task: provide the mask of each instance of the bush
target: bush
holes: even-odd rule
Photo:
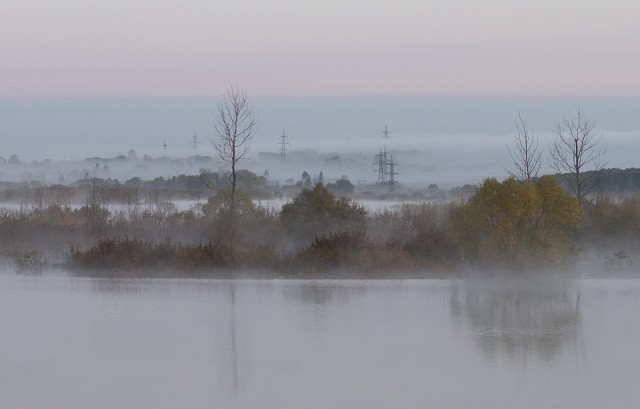
[[[43,260],[40,254],[37,250],[27,250],[19,252],[14,259],[15,265],[19,273],[40,273],[47,264],[47,262]]]
[[[298,255],[299,261],[304,269],[311,273],[330,270],[338,270],[351,271],[358,276],[367,277],[374,277],[381,274],[385,276],[400,270],[404,271],[414,266],[407,252],[402,249],[372,243],[363,232],[340,232],[329,236],[323,236],[314,239],[310,246],[302,250]]]
[[[366,224],[366,211],[363,207],[352,202],[346,198],[337,198],[319,182],[313,189],[305,189],[290,203],[283,205],[280,215],[280,219],[284,227],[297,239],[301,241],[311,240],[313,237],[331,235],[343,231],[360,232],[364,231]]]
[[[458,235],[459,244],[468,257],[484,262],[503,264],[510,268],[529,267],[542,267],[565,262],[573,247],[573,233],[578,227],[582,212],[577,200],[564,190],[556,179],[550,176],[544,176],[535,182],[519,181],[511,177],[501,183],[493,178],[486,179],[469,201],[452,211],[452,219]]]
[[[203,270],[208,268],[223,267],[229,265],[229,250],[215,243],[209,243],[187,246],[172,243],[168,240],[161,243],[156,243],[139,240],[132,240],[126,237],[120,238],[100,239],[90,248],[83,252],[77,247],[72,247],[70,253],[71,267],[98,269],[121,270],[130,270],[174,268],[187,271]]]
[[[372,245],[366,236],[362,233],[339,232],[329,236],[316,237],[309,247],[305,248],[300,254],[302,261],[308,264],[315,265],[319,268],[323,269],[345,265],[353,265],[355,260]]]

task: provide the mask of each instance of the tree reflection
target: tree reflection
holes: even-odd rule
[[[580,324],[580,292],[575,289],[542,287],[531,282],[518,281],[509,284],[496,286],[492,283],[464,283],[453,287],[450,300],[450,310],[453,317],[457,322],[463,321],[472,331],[474,340],[485,355],[493,358],[502,353],[510,359],[540,358],[547,361],[553,360],[565,348],[578,350],[581,333]]]
[[[234,398],[237,398],[239,384],[238,369],[238,357],[237,336],[236,319],[237,321],[236,304],[236,291],[235,282],[229,282],[229,298],[230,312],[229,323],[230,327],[229,329],[230,339],[231,361],[231,368],[233,391]]]
[[[331,284],[326,284],[319,282],[313,282],[309,283],[302,283],[298,285],[294,285],[284,288],[284,293],[286,296],[302,302],[320,306],[325,306],[338,301],[344,302],[357,295],[362,295],[366,293],[367,288],[361,285]]]

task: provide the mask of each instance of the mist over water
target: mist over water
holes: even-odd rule
[[[241,407],[379,408],[398,407],[479,408],[512,407],[634,407],[640,398],[635,382],[640,374],[640,361],[634,349],[640,336],[640,317],[629,312],[640,309],[640,283],[636,280],[549,280],[303,281],[116,280],[44,276],[24,277],[4,272],[0,277],[0,405],[4,407],[55,408],[112,407],[160,408]]]

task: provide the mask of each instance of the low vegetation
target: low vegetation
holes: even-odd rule
[[[559,182],[551,176],[544,176],[534,181],[519,181],[514,178],[510,178],[501,183],[492,178],[485,180],[469,201],[455,208],[452,214],[452,218],[460,248],[473,263],[485,263],[489,260],[500,259],[512,269],[555,266],[566,262],[570,257],[573,246],[573,235],[578,229],[582,211],[577,200],[561,187]]]
[[[620,197],[602,194],[581,207],[555,177],[545,176],[532,181],[486,179],[467,200],[405,204],[399,210],[370,213],[347,197],[336,196],[321,183],[304,189],[280,210],[256,205],[247,191],[236,191],[234,217],[230,217],[228,190],[219,188],[199,209],[180,211],[169,201],[162,201],[153,206],[142,206],[135,201],[116,210],[96,200],[74,208],[63,202],[0,210],[0,250],[22,272],[37,272],[50,263],[62,265],[78,274],[111,275],[115,274],[138,275],[229,276],[240,270],[286,277],[326,277],[331,276],[396,277],[457,274],[477,266],[491,270],[527,271],[532,269],[559,270],[570,267],[579,256],[589,250],[595,250],[605,269],[632,265],[640,247],[640,197],[628,194]]]

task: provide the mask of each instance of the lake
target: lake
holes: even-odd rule
[[[0,407],[7,408],[470,408],[582,408],[637,407],[640,400],[640,355],[637,350],[640,331],[640,280],[613,279],[587,280],[542,279],[538,280],[479,280],[342,281],[127,279],[76,278],[47,272],[40,276],[20,276],[6,270],[0,272]]]

